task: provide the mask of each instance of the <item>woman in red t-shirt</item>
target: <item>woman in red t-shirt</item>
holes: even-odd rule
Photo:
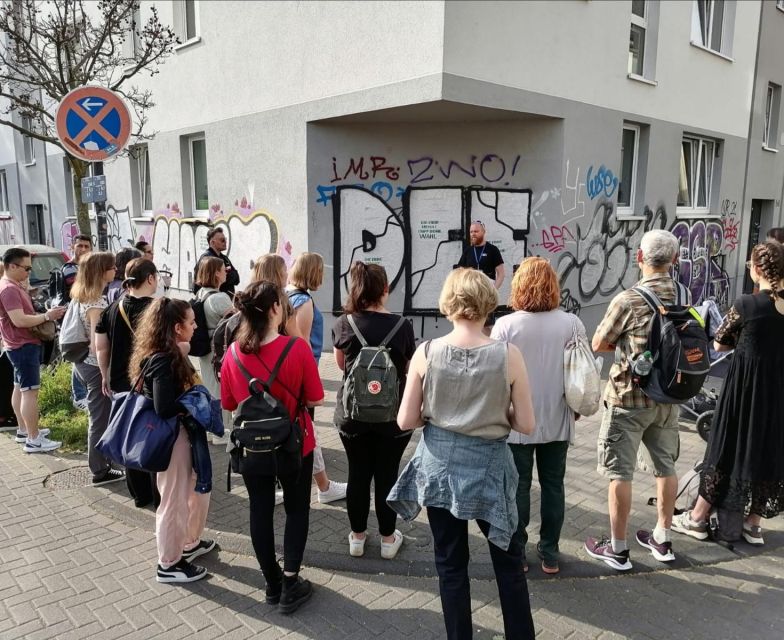
[[[313,423],[305,410],[298,413],[298,398],[292,394],[297,392],[308,408],[323,404],[324,392],[309,344],[298,337],[285,359],[269,392],[287,408],[292,419],[298,417],[304,430],[302,467],[298,474],[278,477],[284,493],[284,506],[287,519],[284,536],[284,564],[282,572],[276,560],[273,518],[275,502],[275,476],[244,475],[243,479],[249,495],[251,540],[259,563],[266,580],[266,603],[279,604],[282,613],[291,613],[312,596],[312,584],[298,576],[308,535],[313,451],[315,444]],[[289,339],[280,335],[277,330],[283,320],[282,291],[276,284],[264,281],[251,284],[245,291],[235,294],[235,306],[240,310],[241,322],[236,338],[241,364],[256,378],[267,381]],[[232,357],[225,357],[221,369],[221,401],[224,409],[233,410],[249,396],[248,381]]]

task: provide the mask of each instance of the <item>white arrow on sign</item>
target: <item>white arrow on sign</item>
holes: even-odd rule
[[[105,102],[99,101],[93,102],[92,99],[88,98],[81,103],[83,107],[89,111],[94,107],[98,107],[99,108],[103,106]]]

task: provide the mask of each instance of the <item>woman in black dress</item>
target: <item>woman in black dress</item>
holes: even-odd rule
[[[772,518],[784,510],[784,396],[781,392],[784,384],[784,245],[775,241],[768,241],[755,247],[748,265],[753,281],[759,285],[759,293],[741,296],[734,304],[715,336],[715,349],[722,351],[736,349],[713,422],[700,481],[699,497],[692,511],[676,516],[671,529],[699,539],[707,539],[707,519],[713,507],[745,512],[747,516],[743,526],[743,538],[751,544],[764,545],[760,523],[762,517]]]

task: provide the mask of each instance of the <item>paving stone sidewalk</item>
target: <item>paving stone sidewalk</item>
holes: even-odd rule
[[[349,558],[347,539],[349,528],[344,501],[327,505],[318,504],[314,485],[310,529],[305,560],[310,565],[332,570],[419,576],[435,575],[431,536],[424,512],[412,523],[398,523],[406,538],[398,558],[391,562],[380,559],[380,543],[373,509],[369,525],[370,537],[364,558]],[[600,419],[598,415],[578,421],[576,442],[569,450],[566,479],[567,508],[562,538],[562,575],[566,577],[610,576],[613,570],[588,558],[583,549],[584,538],[610,532],[607,514],[607,483],[596,471],[596,442]],[[245,555],[253,555],[249,534],[247,495],[240,476],[232,475],[233,492],[226,492],[227,455],[221,448],[213,446],[214,482],[208,526],[225,550]],[[325,405],[316,409],[317,431],[331,479],[346,481],[347,461],[337,431],[332,424],[335,396],[342,376],[330,352],[321,359],[320,371],[327,395]],[[635,545],[631,552],[635,571],[667,570],[727,560],[761,552],[742,542],[734,551],[715,545],[706,545],[688,538],[676,540],[677,561],[668,566],[657,562],[644,550]],[[135,509],[123,482],[98,489],[84,485],[79,491],[95,510],[111,518],[152,531],[154,527],[153,511]],[[634,499],[629,528],[630,542],[638,528],[653,527],[656,519],[656,509],[647,505],[648,497],[655,495],[655,483],[650,474],[638,473],[634,486]],[[702,458],[705,445],[691,423],[683,422],[681,429],[681,450],[678,471],[683,474]],[[470,529],[470,547],[477,577],[491,578],[493,574],[486,540],[472,522]],[[89,473],[83,468],[53,478],[49,485],[72,487],[89,484]],[[534,546],[539,525],[538,484],[535,479],[532,491],[532,513],[528,554],[535,560]],[[773,530],[767,536],[769,550],[784,545],[784,521],[777,519],[770,524]],[[280,505],[276,533],[281,543],[285,519]],[[420,434],[418,430],[407,449],[404,464],[413,453]],[[545,578],[536,563],[532,562],[531,579]]]
[[[155,537],[141,520],[138,527],[92,509],[79,490],[49,490],[43,485],[53,471],[62,470],[74,462],[47,455],[25,455],[6,433],[0,437],[0,640],[96,640],[261,639],[430,639],[444,636],[436,579],[397,575],[336,572],[308,566],[302,572],[315,583],[315,597],[292,617],[281,616],[273,607],[263,604],[263,579],[252,557],[222,550],[201,559],[210,571],[210,578],[187,586],[161,585],[154,581]],[[781,604],[784,593],[784,562],[778,553],[773,552],[699,567],[593,579],[563,577],[530,581],[532,608],[540,639],[609,639],[617,638],[772,639],[781,637]],[[501,637],[502,625],[494,581],[472,579],[472,606],[476,639]]]

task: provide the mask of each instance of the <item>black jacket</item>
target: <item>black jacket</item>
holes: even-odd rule
[[[235,287],[239,285],[239,275],[237,271],[226,254],[219,254],[210,247],[199,258],[194,269],[194,281],[201,261],[206,257],[217,257],[222,259],[226,267],[227,274],[227,278],[224,284],[220,286],[220,291],[233,295],[235,291]],[[196,294],[201,287],[194,282],[193,291]]]

